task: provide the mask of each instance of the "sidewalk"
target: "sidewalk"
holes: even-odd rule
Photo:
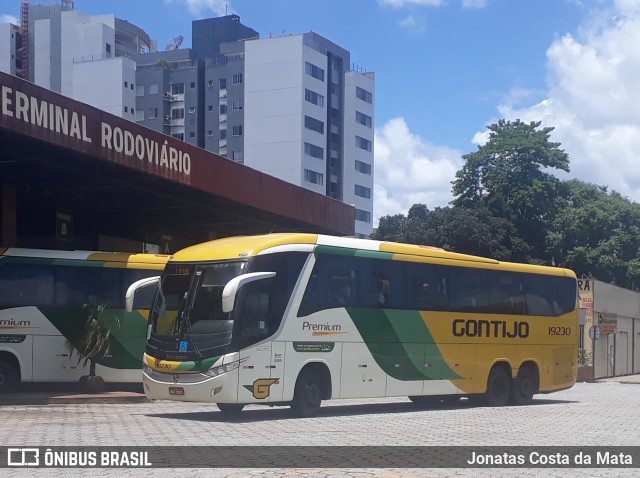
[[[6,393],[0,393],[0,406],[11,405],[37,405],[95,403],[141,403],[149,401],[142,391],[142,384],[110,384],[103,391],[95,393],[85,393],[75,384],[23,384],[16,392]]]
[[[595,382],[604,382],[633,384],[640,384],[640,374],[633,375],[628,375],[615,377],[601,378],[596,379]]]

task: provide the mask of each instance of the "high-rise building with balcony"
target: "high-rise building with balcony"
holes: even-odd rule
[[[136,98],[136,120],[140,123],[279,178],[355,206],[356,210],[356,235],[366,237],[372,233],[374,112],[375,76],[369,72],[361,73],[350,68],[350,52],[314,32],[260,39],[257,32],[241,24],[237,14],[222,17],[193,21],[193,48],[137,55]]]

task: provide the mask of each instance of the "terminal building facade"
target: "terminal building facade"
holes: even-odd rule
[[[157,51],[156,44],[142,29],[112,15],[86,16],[75,10],[71,1],[58,5],[34,5],[29,7],[28,34],[28,69],[20,65],[20,31],[13,25],[0,25],[0,36],[14,35],[14,43],[0,41],[0,69],[13,75],[25,71],[34,83],[214,153],[309,190],[328,196],[355,207],[355,236],[367,237],[372,233],[373,214],[375,74],[353,70],[348,50],[313,32],[261,39],[256,31],[242,24],[237,14],[195,21],[192,25],[192,47],[180,49],[175,41],[164,51]]]

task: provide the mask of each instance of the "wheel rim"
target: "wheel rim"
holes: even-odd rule
[[[492,381],[491,386],[491,394],[495,397],[502,401],[506,401],[508,394],[508,381],[505,376],[501,375],[497,375]]]
[[[524,396],[528,396],[533,394],[534,388],[534,381],[532,376],[530,372],[526,371],[520,376],[519,376],[517,380],[519,392]]]
[[[320,400],[320,391],[318,385],[313,381],[308,381],[305,387],[306,402],[310,405],[316,405]]]

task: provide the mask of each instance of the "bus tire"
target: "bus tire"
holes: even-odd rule
[[[294,392],[294,397],[291,406],[292,411],[296,417],[310,417],[316,415],[320,410],[323,393],[321,381],[317,373],[311,368],[305,368],[298,377]]]
[[[538,387],[536,374],[532,366],[528,365],[524,365],[520,367],[517,377],[512,381],[511,388],[511,399],[514,404],[519,405],[526,405],[531,403],[534,393],[536,393]]]
[[[499,365],[497,365],[492,368],[487,381],[487,390],[484,396],[485,403],[490,406],[495,407],[501,406],[507,403],[510,393],[510,382],[511,380],[505,368]]]
[[[244,404],[230,403],[217,403],[218,410],[224,414],[230,416],[234,416],[239,414],[243,409],[245,405]]]
[[[13,364],[8,361],[0,359],[0,392],[5,392],[14,390],[16,388],[18,381],[19,373],[14,364]]]

